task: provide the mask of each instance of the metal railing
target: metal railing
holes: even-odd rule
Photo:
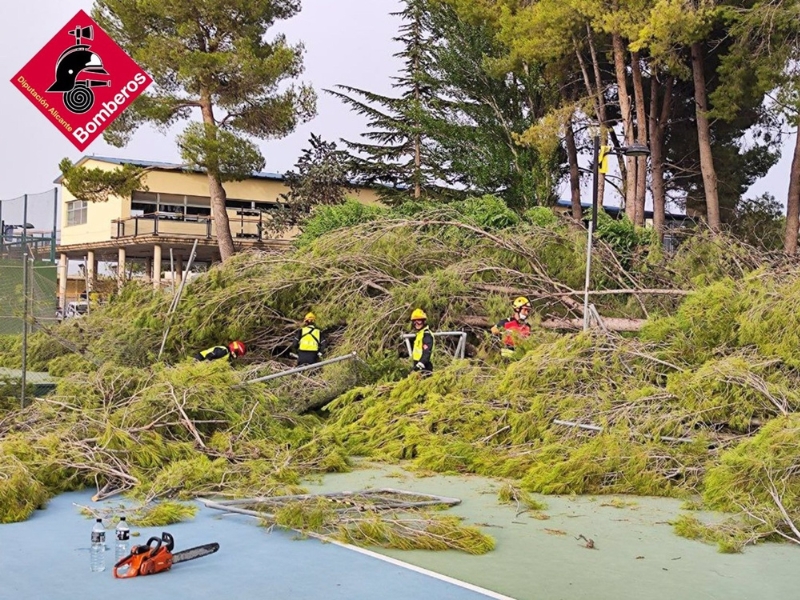
[[[25,252],[23,248],[28,247],[28,252],[33,254],[37,258],[55,261],[55,249],[58,243],[58,239],[53,237],[52,232],[32,231],[27,231],[26,235],[16,234],[9,234],[0,236],[0,257],[7,258],[21,258]]]
[[[111,222],[111,239],[145,236],[162,236],[212,239],[216,238],[216,225],[213,217],[207,216],[168,212],[157,212],[123,219],[116,219]],[[236,216],[229,215],[230,228],[234,239],[245,240],[263,241],[267,238],[265,231],[263,214],[259,213],[258,217],[244,216],[243,211],[236,211]]]
[[[454,354],[454,358],[463,359],[465,356],[467,335],[465,332],[457,331],[445,331],[443,332],[432,332],[433,337],[446,337],[455,336],[459,338]],[[415,338],[417,334],[411,333],[406,333],[401,335],[405,343],[410,358],[413,353],[411,344],[411,340]]]

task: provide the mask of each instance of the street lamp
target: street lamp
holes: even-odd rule
[[[589,327],[589,290],[592,248],[593,244],[593,234],[597,227],[599,178],[599,168],[601,160],[600,151],[600,135],[594,135],[594,144],[593,181],[592,208],[592,215],[588,230],[587,253],[584,296],[584,319],[583,328],[585,332]],[[613,154],[634,157],[642,157],[650,155],[650,149],[644,144],[635,142],[629,146],[620,147],[617,151],[607,147],[604,148],[603,157],[609,154]]]

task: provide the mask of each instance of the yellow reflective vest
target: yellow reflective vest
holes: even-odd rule
[[[298,349],[301,351],[318,352],[320,347],[321,335],[320,330],[313,326],[302,327]]]
[[[215,346],[202,351],[198,353],[202,360],[213,360],[221,358],[231,358],[231,354],[229,350],[226,346]]]
[[[420,361],[425,353],[429,358],[433,348],[433,336],[429,328],[427,326],[417,332],[414,341],[412,356],[413,361]],[[425,349],[425,341],[426,333],[429,338],[427,342],[429,347]]]

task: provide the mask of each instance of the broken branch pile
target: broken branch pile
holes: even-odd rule
[[[58,333],[80,352],[56,344],[42,332],[32,336],[31,367],[64,376],[55,395],[0,417],[0,497],[26,498],[2,518],[17,521],[54,493],[94,485],[106,495],[125,491],[138,498],[272,495],[298,492],[301,475],[347,468],[347,455],[411,461],[420,469],[476,473],[512,479],[522,491],[549,493],[630,493],[682,496],[701,492],[709,506],[740,512],[756,537],[796,536],[800,490],[794,459],[773,447],[800,443],[794,420],[798,406],[798,273],[790,268],[756,271],[763,258],[725,238],[700,235],[685,242],[676,256],[634,255],[623,268],[609,247],[600,244],[592,276],[593,301],[603,317],[648,321],[637,337],[556,333],[538,326],[511,362],[502,360],[484,327],[507,315],[511,297],[519,293],[534,300],[535,323],[580,319],[586,233],[563,224],[542,227],[527,223],[490,231],[442,212],[387,219],[329,233],[291,254],[243,253],[186,286],[166,348],[167,364],[151,365],[158,350],[170,298],[131,284],[105,308],[60,327]],[[225,340],[242,338],[251,350],[245,358],[263,369],[278,370],[299,318],[313,308],[337,355],[356,350],[365,363],[329,365],[314,375],[243,386],[241,374],[225,365],[182,362],[187,355]],[[452,360],[445,341],[436,346],[434,375],[428,379],[404,378],[409,367],[399,337],[414,306],[424,306],[435,329],[462,329],[470,333],[469,361]],[[0,356],[0,364],[14,368],[16,341],[9,340]],[[372,530],[357,534],[368,541],[390,535]],[[302,413],[327,403],[327,417]]]

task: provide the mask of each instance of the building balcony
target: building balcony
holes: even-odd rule
[[[121,240],[125,238],[162,237],[175,238],[215,240],[217,235],[216,224],[213,217],[165,212],[157,212],[123,219],[116,219],[111,222],[111,240]],[[265,232],[264,218],[259,211],[239,211],[236,216],[229,216],[229,224],[234,241],[251,242],[255,243],[273,241]]]

